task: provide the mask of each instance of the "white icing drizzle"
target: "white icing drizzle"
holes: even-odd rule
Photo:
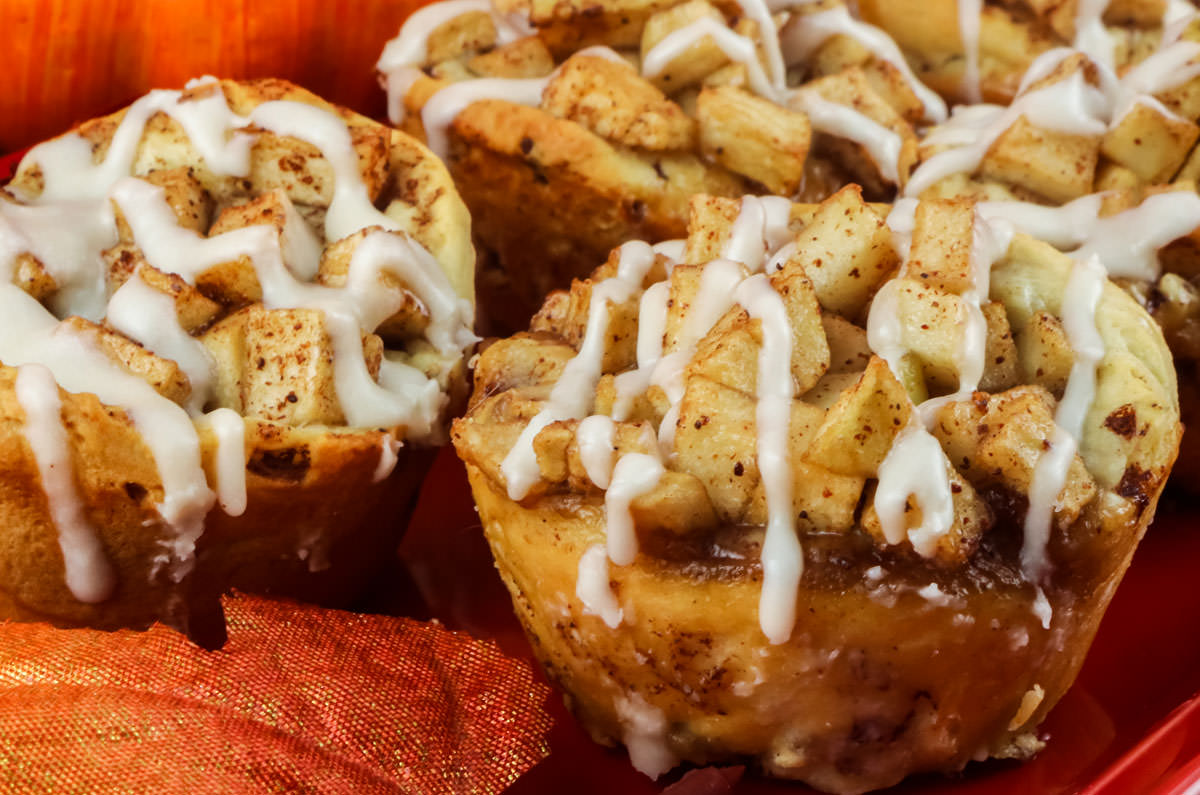
[[[428,41],[431,34],[443,24],[461,15],[477,11],[489,14],[496,29],[498,46],[503,46],[533,33],[532,27],[518,14],[500,14],[489,0],[446,0],[419,8],[407,18],[398,35],[387,43],[376,65],[388,94],[388,112],[390,120],[395,124],[401,123],[405,117],[403,99],[412,85],[422,74],[421,69],[428,57]]]
[[[899,135],[852,107],[827,100],[812,90],[802,89],[792,92],[790,99],[792,107],[802,111],[807,115],[812,126],[817,131],[849,140],[863,147],[883,178],[896,185],[900,185],[899,160],[903,142]]]
[[[644,242],[634,241],[621,246],[617,275],[593,286],[584,338],[578,353],[567,363],[546,404],[524,429],[502,463],[501,470],[505,477],[509,498],[516,500],[523,499],[540,477],[533,441],[537,434],[552,422],[586,416],[594,398],[594,391],[600,376],[610,314],[607,304],[624,302],[641,289],[641,285],[655,258],[653,250]]]
[[[599,616],[607,626],[614,629],[622,623],[623,612],[612,590],[609,577],[608,556],[604,544],[595,544],[588,548],[580,558],[576,586],[576,596],[582,601],[584,614]]]
[[[592,415],[581,420],[577,427],[576,437],[580,458],[585,471],[591,481],[600,489],[608,489],[612,478],[615,453],[615,425],[612,418],[604,415]]]
[[[761,321],[762,343],[759,351],[756,412],[757,462],[765,492],[768,518],[762,552],[763,583],[759,606],[759,624],[770,643],[781,644],[789,640],[795,621],[795,604],[803,566],[803,554],[795,529],[792,496],[792,475],[789,453],[789,426],[794,387],[791,369],[792,333],[785,305],[765,274],[754,274],[741,283],[735,293],[736,300],[752,318]]]
[[[980,68],[980,53],[979,46],[983,0],[957,0],[958,26],[963,43],[965,60],[962,86],[964,95],[968,103],[978,103],[982,101]]]
[[[1083,244],[1090,237],[1097,222],[1104,198],[1102,194],[1090,194],[1057,207],[1018,201],[983,201],[976,205],[977,212],[987,220],[1004,219],[1020,231],[1063,250],[1073,249]]]
[[[918,203],[917,199],[909,197],[900,197],[895,200],[887,217],[886,222],[892,234],[894,246],[903,259],[907,260],[911,247],[911,240],[915,227],[915,214]]]
[[[734,291],[748,274],[742,264],[729,259],[720,258],[711,261],[703,266],[699,289],[684,321],[683,327],[677,341],[677,351],[685,354],[675,362],[681,365],[691,358],[697,344],[735,303]],[[655,378],[656,383],[669,383],[675,379]]]
[[[223,511],[230,516],[242,516],[247,506],[245,426],[245,420],[234,410],[227,408],[218,408],[205,415],[217,442],[215,461],[217,500]]]
[[[657,436],[658,449],[660,457],[669,462],[674,460],[675,456],[674,445],[680,411],[680,402],[674,402],[666,412],[660,424]]]
[[[781,39],[785,60],[791,64],[805,60],[833,35],[845,35],[855,40],[872,52],[875,57],[890,64],[900,72],[924,107],[926,120],[936,123],[947,119],[946,103],[916,77],[894,41],[888,34],[876,27],[852,18],[846,6],[838,6],[815,14],[793,16],[783,28]]]
[[[967,399],[978,386],[986,365],[987,322],[982,312],[982,303],[988,299],[991,266],[1006,253],[1015,230],[1004,220],[990,222],[975,208],[970,255],[970,283],[961,296],[961,334],[955,357],[959,380],[955,394],[929,400],[915,407],[911,421],[900,431],[880,466],[874,504],[885,539],[892,545],[908,539],[917,553],[928,558],[935,554],[938,543],[954,525],[954,506],[948,471],[950,464],[939,442],[928,430],[939,408],[949,402]],[[903,356],[907,354],[898,299],[899,281],[885,282],[873,300],[868,317],[868,344],[899,377]],[[906,204],[892,213],[887,222],[899,235],[910,235],[914,224],[915,204]],[[915,528],[908,528],[907,508],[910,497],[921,511],[921,521]]]
[[[668,266],[672,266],[683,260],[686,247],[686,239],[675,239],[660,242],[651,246],[656,253],[662,255],[668,260]]]
[[[1046,550],[1054,508],[1083,435],[1083,425],[1095,397],[1097,365],[1105,354],[1105,346],[1096,324],[1095,313],[1106,282],[1106,273],[1098,258],[1094,255],[1085,260],[1075,260],[1063,297],[1061,312],[1064,330],[1075,357],[1064,394],[1056,410],[1054,432],[1050,440],[1050,449],[1040,457],[1035,467],[1024,528],[1024,541],[1021,553],[1022,568],[1028,580],[1039,584],[1049,571]]]
[[[766,257],[794,238],[789,226],[791,203],[788,199],[776,196],[748,196],[741,199],[738,215],[731,228],[721,254],[723,258],[743,263],[753,272],[762,270]]]
[[[1110,127],[1116,126],[1127,113],[1137,104],[1145,104],[1172,120],[1179,120],[1178,116],[1152,96],[1178,87],[1200,75],[1200,43],[1189,41],[1179,41],[1164,46],[1130,69],[1122,77],[1113,96]]]
[[[746,17],[757,24],[769,74],[771,85],[783,87],[786,83],[786,68],[779,40],[778,30],[766,0],[736,0]]]
[[[299,282],[285,265],[278,233],[274,226],[254,225],[207,238],[176,224],[161,189],[135,178],[124,178],[113,188],[112,197],[122,208],[135,239],[149,263],[194,283],[197,275],[218,264],[248,256],[261,286],[266,308],[309,308],[323,310],[326,330],[334,348],[335,388],[348,424],[363,427],[385,427],[404,423],[416,438],[431,435],[443,398],[439,385],[401,362],[384,359],[378,384],[367,369],[362,350],[362,330],[371,331],[398,306],[403,297],[397,292],[382,290],[377,275],[386,269],[405,282],[431,313],[427,337],[444,357],[443,365],[450,366],[457,354],[475,339],[468,322],[472,312],[469,303],[457,297],[432,256],[408,236],[378,231],[369,232],[354,251],[345,287],[333,288]]]
[[[631,564],[637,555],[638,543],[630,506],[633,500],[654,490],[665,471],[662,462],[655,456],[639,453],[629,453],[619,458],[613,470],[611,482],[605,494],[605,507],[608,557],[615,563],[622,566]]]
[[[722,21],[709,17],[704,17],[667,34],[645,54],[642,64],[642,72],[644,76],[651,78],[661,75],[673,60],[707,37],[732,61],[746,67],[749,86],[759,95],[777,102],[782,102],[785,87],[782,81],[773,81],[767,74],[758,56],[757,47],[754,41],[731,30]]]
[[[469,301],[456,294],[448,278],[435,259],[423,246],[409,236],[371,231],[355,250],[349,265],[345,293],[349,302],[356,310],[365,329],[373,330],[396,311],[403,296],[380,289],[380,274],[387,272],[398,278],[418,299],[429,313],[429,324],[425,332],[428,341],[450,361],[456,361],[463,350],[479,340],[470,329],[473,323],[473,310]]]
[[[38,203],[103,199],[117,180],[130,174],[137,156],[143,129],[152,116],[159,112],[165,113],[180,123],[189,139],[204,158],[209,169],[218,175],[247,176],[250,168],[250,152],[255,136],[233,129],[246,121],[231,111],[215,78],[205,77],[187,83],[187,89],[199,89],[211,85],[216,88],[211,95],[198,100],[182,101],[183,91],[154,90],[138,100],[126,110],[101,163],[94,163],[91,143],[74,132],[34,147],[26,156],[25,161],[38,163],[44,178],[44,189],[37,199]]]
[[[64,560],[66,585],[76,599],[85,603],[105,602],[115,588],[116,576],[95,529],[87,517],[76,483],[68,434],[61,417],[61,402],[53,374],[42,365],[30,363],[18,367],[14,393],[25,414],[24,435],[32,451],[46,496],[51,519],[58,533],[59,544]]]
[[[107,299],[107,290],[104,279],[104,265],[100,252],[116,244],[118,236],[111,205],[103,201],[66,201],[44,206],[17,205],[0,199],[0,255],[5,263],[26,252],[34,256],[54,279],[59,288],[51,298],[51,308],[59,315],[74,314],[97,322],[103,317]]]
[[[1067,134],[1100,135],[1118,124],[1125,115],[1138,104],[1144,104],[1172,119],[1176,116],[1153,95],[1172,89],[1200,75],[1200,43],[1169,40],[1165,37],[1160,49],[1117,80],[1111,71],[1111,41],[1106,45],[1109,52],[1107,63],[1094,51],[1095,45],[1085,51],[1098,63],[1099,87],[1090,85],[1079,69],[1067,78],[1032,92],[1027,89],[1050,73],[1076,50],[1057,48],[1042,54],[1031,65],[1023,77],[1018,97],[1006,108],[993,105],[959,106],[949,121],[930,132],[925,139],[926,144],[951,147],[932,156],[918,167],[904,190],[907,196],[917,196],[940,180],[955,173],[973,173],[996,140],[1022,116],[1038,127]],[[1080,7],[1084,29],[1100,28],[1106,41],[1109,37],[1099,19],[1105,4],[1081,0]]]
[[[1163,45],[1177,41],[1188,24],[1199,16],[1200,12],[1193,3],[1188,0],[1168,0],[1164,5],[1164,12],[1161,22],[1163,29]]]
[[[631,763],[635,769],[651,778],[656,779],[680,763],[678,756],[671,751],[666,742],[668,725],[663,712],[658,708],[648,703],[638,693],[632,692],[627,695],[616,695],[614,703],[623,731],[621,740],[628,750]]]
[[[173,297],[148,285],[142,277],[140,266],[122,286],[115,291],[108,304],[107,321],[110,326],[157,355],[176,362],[188,379],[191,391],[185,407],[191,415],[199,414],[210,397],[212,384],[215,376],[215,363],[203,344],[184,330],[178,320],[175,301]]]
[[[896,437],[877,473],[878,485],[873,503],[886,541],[894,545],[908,538],[917,552],[926,557],[933,556],[938,541],[953,527],[954,507],[947,471],[948,461],[939,443],[920,422],[914,411],[914,417]],[[910,529],[908,525],[907,504],[911,497],[921,512],[921,523]]]
[[[673,444],[674,422],[678,415],[678,404],[684,393],[684,370],[694,354],[696,346],[712,327],[734,305],[733,292],[748,274],[742,265],[729,259],[720,258],[703,265],[699,289],[690,307],[672,352],[664,356],[663,343],[669,296],[669,282],[660,282],[648,288],[643,297],[639,313],[638,368],[616,376],[617,396],[612,416],[619,421],[625,419],[633,400],[653,385],[663,389],[671,406],[660,425],[659,444],[667,458]],[[760,236],[765,234],[766,224],[760,224]],[[757,252],[755,244],[750,244],[750,251]]]
[[[637,368],[616,375],[614,382],[616,394],[612,411],[613,420],[620,421],[627,420],[634,399],[649,389],[656,364],[662,358],[669,297],[669,283],[664,281],[655,283],[645,290],[639,304],[637,351]]]
[[[951,400],[966,399],[976,390],[983,376],[986,364],[987,323],[982,311],[982,304],[988,300],[990,289],[990,273],[992,265],[1007,252],[1015,231],[1013,227],[1003,220],[987,221],[975,207],[972,228],[972,246],[969,254],[970,286],[961,294],[964,316],[962,320],[963,332],[956,358],[959,381],[955,395],[951,396]]]
[[[256,126],[280,136],[294,138],[311,144],[319,150],[334,174],[333,195],[325,216],[325,238],[330,241],[338,240],[369,226],[380,226],[388,230],[397,230],[401,225],[375,207],[369,195],[367,186],[360,174],[357,156],[348,126],[342,118],[322,108],[302,102],[280,100],[261,103],[250,112],[249,121]]]
[[[372,483],[378,483],[388,478],[394,472],[399,460],[399,452],[404,443],[389,434],[382,437],[380,448],[380,458],[372,477]]]
[[[929,584],[917,590],[917,594],[931,604],[941,607],[945,607],[951,605],[953,601],[952,597],[947,593],[941,589],[937,583],[929,583]]]
[[[1114,42],[1102,19],[1110,0],[1077,0],[1075,23],[1075,35],[1073,46],[1076,50],[1084,52],[1097,63],[1103,65],[1111,70],[1115,67]]]
[[[1006,220],[1019,230],[1068,252],[1076,259],[1087,259],[1094,255],[1099,257],[1110,276],[1155,280],[1160,271],[1157,255],[1158,249],[1200,227],[1200,196],[1188,191],[1175,191],[1148,196],[1140,205],[1106,217],[1098,216],[1104,197],[1100,194],[1087,195],[1057,208],[1015,201],[981,202],[976,209],[985,218]]]
[[[398,126],[403,123],[407,113],[404,101],[413,85],[426,75],[420,68],[405,66],[401,66],[381,74],[381,83],[387,95],[387,112],[389,120],[392,124]]]
[[[893,373],[899,375],[902,371],[902,359],[908,352],[904,342],[903,326],[900,317],[898,292],[900,288],[899,282],[893,279],[886,282],[881,286],[872,300],[868,316],[867,330],[869,348],[886,361]]]
[[[440,158],[445,159],[449,151],[448,128],[464,109],[475,102],[487,99],[497,99],[520,105],[537,106],[541,101],[542,95],[551,78],[481,78],[454,83],[438,91],[426,102],[420,113],[428,147]]]
[[[1059,48],[1046,52],[1037,58],[1024,77],[1023,91],[1008,108],[992,105],[960,106],[938,134],[926,138],[927,143],[956,143],[961,144],[936,154],[921,164],[912,174],[905,188],[905,196],[917,196],[942,179],[953,174],[974,172],[996,140],[1022,116],[1038,127],[1058,132],[1080,135],[1101,135],[1106,131],[1110,100],[1106,91],[1089,84],[1082,70],[1077,70],[1066,78],[1031,92],[1024,92],[1024,88],[1037,80],[1040,75],[1049,74],[1072,51]]]

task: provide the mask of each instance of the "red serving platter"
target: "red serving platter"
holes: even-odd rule
[[[886,792],[896,795],[997,795],[1019,792],[1023,795],[1133,795],[1200,795],[1200,547],[1195,498],[1169,493],[1164,501],[1107,613],[1079,679],[1042,725],[1048,747],[1033,761],[973,763],[959,776],[920,776]],[[537,663],[511,608],[508,594],[494,568],[461,463],[448,448],[439,455],[423,487],[415,514],[395,562],[373,586],[362,606],[372,611],[437,620],[450,628],[496,641],[507,654]],[[547,706],[555,721],[549,740],[549,756],[508,789],[514,795],[571,791],[572,795],[658,793],[681,777],[681,770],[655,783],[632,769],[624,752],[595,745],[555,694]],[[738,794],[813,792],[801,785],[771,781],[747,773],[732,789]],[[8,179],[21,153],[0,158],[0,183]],[[715,795],[725,789],[694,789]]]

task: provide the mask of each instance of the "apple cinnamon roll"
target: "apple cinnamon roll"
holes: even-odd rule
[[[824,199],[848,182],[860,183],[869,199],[889,199],[904,185],[915,158],[916,125],[943,120],[947,111],[943,100],[919,81],[894,43],[882,31],[851,16],[845,5],[799,4],[782,9],[760,0],[727,3],[623,0],[601,3],[568,2],[549,7],[514,0],[447,0],[417,11],[388,45],[378,64],[393,123],[422,136],[446,161],[471,211],[484,261],[479,277],[482,300],[504,332],[523,328],[548,291],[585,275],[615,246],[634,238],[655,242],[684,236],[689,198],[699,193],[735,197],[748,193]]]
[[[0,618],[113,628],[164,620],[200,635],[220,617],[217,596],[232,588],[334,602],[346,601],[393,548],[434,446],[444,440],[452,403],[465,398],[464,354],[474,346],[470,221],[445,168],[418,141],[277,80],[237,82],[203,78],[178,91],[155,90],[124,110],[31,149],[0,198],[0,239],[8,274],[0,288],[0,442],[6,475],[0,506]]]
[[[680,244],[625,243],[587,279],[549,297],[527,332],[493,343],[480,356],[469,412],[453,424],[452,440],[466,465],[487,538],[534,650],[597,742],[625,744],[635,767],[654,777],[678,764],[744,760],[771,774],[843,794],[889,786],[918,771],[958,771],[972,759],[1029,757],[1042,746],[1035,729],[1075,678],[1102,615],[1149,522],[1177,451],[1181,430],[1172,358],[1158,327],[1133,297],[1108,280],[1095,255],[1069,256],[990,215],[970,199],[930,199],[907,211],[870,204],[853,185],[814,205],[774,197],[694,198],[687,235]]]

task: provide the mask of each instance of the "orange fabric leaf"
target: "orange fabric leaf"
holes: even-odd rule
[[[225,600],[230,642],[219,652],[202,651],[168,628],[157,626],[144,633],[61,630],[38,624],[0,624],[0,791],[197,793],[202,792],[499,792],[548,753],[546,737],[551,721],[543,706],[550,688],[536,682],[529,664],[505,657],[494,644],[409,619],[353,614],[239,595]]]

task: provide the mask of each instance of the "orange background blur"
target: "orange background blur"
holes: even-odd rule
[[[64,131],[74,123],[118,109],[152,87],[179,87],[190,78],[206,74],[232,78],[275,76],[290,79],[331,100],[379,118],[384,112],[384,95],[377,83],[373,68],[385,42],[397,33],[402,21],[423,0],[111,0],[107,2],[68,0],[0,0],[0,30],[7,45],[3,61],[4,91],[0,93],[0,152],[9,152]]]

